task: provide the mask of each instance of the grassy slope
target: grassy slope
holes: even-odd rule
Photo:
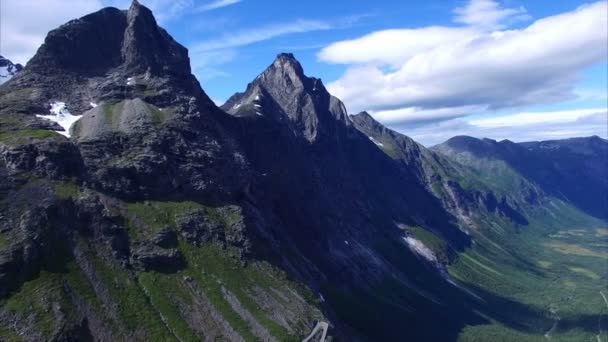
[[[26,282],[15,292],[0,301],[1,309],[22,320],[33,322],[31,329],[42,336],[52,336],[57,333],[54,329],[62,324],[52,310],[57,307],[69,317],[76,317],[80,302],[99,316],[115,334],[127,333],[137,339],[172,341],[196,341],[205,337],[191,327],[184,316],[191,311],[190,306],[195,305],[193,288],[202,290],[213,306],[235,331],[247,341],[256,341],[252,328],[231,306],[223,294],[223,288],[234,294],[242,306],[268,331],[280,341],[296,341],[302,339],[301,332],[310,328],[306,324],[322,316],[314,307],[316,301],[309,290],[287,279],[285,274],[269,264],[257,261],[243,262],[236,256],[240,254],[232,248],[213,243],[195,246],[180,240],[178,248],[185,257],[186,268],[175,273],[139,272],[127,270],[101,246],[79,242],[99,284],[94,288],[75,262],[69,261],[57,270],[41,272],[39,276]],[[179,216],[195,210],[205,210],[211,219],[229,224],[236,219],[233,214],[225,216],[214,209],[192,202],[140,202],[126,205],[128,221],[138,221],[137,225],[131,222],[129,232],[134,240],[147,238],[150,234],[163,228],[175,229],[175,219]],[[308,302],[305,316],[294,328],[300,333],[294,334],[271,319],[270,312],[260,306],[252,296],[254,287],[265,291],[288,308],[294,298],[289,294],[296,293]],[[65,200],[78,197],[82,190],[74,184],[57,182],[53,184],[58,197]],[[20,341],[18,333],[14,328],[0,324],[0,340]],[[109,296],[109,301],[102,299],[104,290]]]

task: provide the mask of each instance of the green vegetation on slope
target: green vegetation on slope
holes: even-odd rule
[[[22,129],[18,130],[7,131],[0,133],[0,143],[4,143],[10,145],[19,145],[27,143],[34,140],[43,140],[50,139],[59,141],[65,138],[61,135],[53,131],[41,129]]]
[[[529,211],[530,222],[529,226],[517,226],[495,217],[481,219],[483,230],[474,233],[477,243],[469,250],[459,256],[449,268],[449,272],[452,277],[470,288],[478,288],[525,305],[538,312],[538,321],[518,322],[523,326],[527,326],[529,330],[524,332],[498,324],[468,327],[462,332],[461,341],[481,341],[490,336],[497,341],[539,341],[545,339],[544,335],[550,331],[551,340],[562,341],[595,340],[595,335],[608,329],[608,311],[599,291],[607,291],[608,270],[606,266],[606,248],[597,245],[597,227],[602,226],[603,222],[589,217],[563,202],[552,200],[540,207]],[[509,307],[503,307],[504,313],[509,314]],[[552,329],[558,317],[560,322]]]

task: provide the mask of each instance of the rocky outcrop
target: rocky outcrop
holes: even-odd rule
[[[221,107],[227,112],[236,116],[265,117],[287,124],[293,133],[311,142],[316,141],[324,136],[326,138],[336,134],[336,125],[350,125],[344,104],[340,100],[329,94],[320,79],[305,76],[302,67],[292,54],[283,53],[278,55],[274,62],[248,86],[246,92],[235,94]]]

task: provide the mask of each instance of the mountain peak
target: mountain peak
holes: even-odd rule
[[[199,100],[198,104],[208,107],[214,107],[191,73],[188,50],[172,38],[163,28],[159,27],[152,11],[134,0],[128,10],[120,10],[112,7],[108,7],[69,22],[49,32],[44,43],[33,57],[15,82],[18,86],[14,91],[21,89],[36,89],[35,96],[31,98],[31,108],[40,113],[48,112],[49,103],[56,101],[64,102],[71,112],[81,114],[92,108],[90,103],[106,102],[110,103],[138,97],[158,107],[176,106],[175,98],[188,104],[191,98]],[[182,107],[195,112],[197,106],[193,104]],[[162,94],[174,94],[173,98]]]
[[[373,116],[366,111],[363,111],[357,114],[351,115],[350,114],[351,119],[356,120],[363,122],[373,123],[377,123],[379,124],[373,117]]]
[[[141,4],[137,1],[133,1],[127,13],[127,27],[125,31],[123,45],[121,50],[127,69],[141,73],[149,71],[156,73],[190,74],[190,69],[188,53],[186,49],[178,43],[173,40],[163,29],[158,26],[153,14],[151,10]]]
[[[304,78],[304,74],[302,66],[292,53],[281,53],[277,55],[277,56],[271,67],[277,69],[284,71],[291,71],[295,72],[299,76]]]
[[[144,15],[153,17],[151,10],[144,6],[137,0],[133,0],[128,10],[128,14],[139,14],[143,12]]]
[[[269,116],[283,122],[285,118],[296,134],[302,135],[311,142],[316,140],[320,131],[333,130],[336,122],[340,122],[344,125],[351,125],[345,107],[341,101],[330,94],[325,87],[320,79],[306,76],[301,65],[292,53],[280,53],[275,59],[271,65],[252,82],[248,86],[244,93],[237,93],[226,102],[222,107],[225,111],[236,116]]]

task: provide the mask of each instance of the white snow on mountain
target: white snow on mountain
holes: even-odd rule
[[[373,137],[369,136],[368,138],[375,144],[380,147],[381,147],[385,146],[381,143],[375,140]]]
[[[402,237],[410,249],[415,253],[421,256],[429,261],[433,263],[437,263],[438,261],[437,257],[433,251],[429,248],[422,242],[410,236]]]
[[[0,84],[2,84],[7,81],[11,79],[14,75],[15,74],[9,71],[9,66],[0,66]]]
[[[68,111],[64,102],[53,102],[51,104],[50,115],[36,115],[37,117],[53,121],[59,124],[65,131],[56,131],[56,132],[70,138],[70,129],[72,125],[82,117],[82,115],[73,115]]]

